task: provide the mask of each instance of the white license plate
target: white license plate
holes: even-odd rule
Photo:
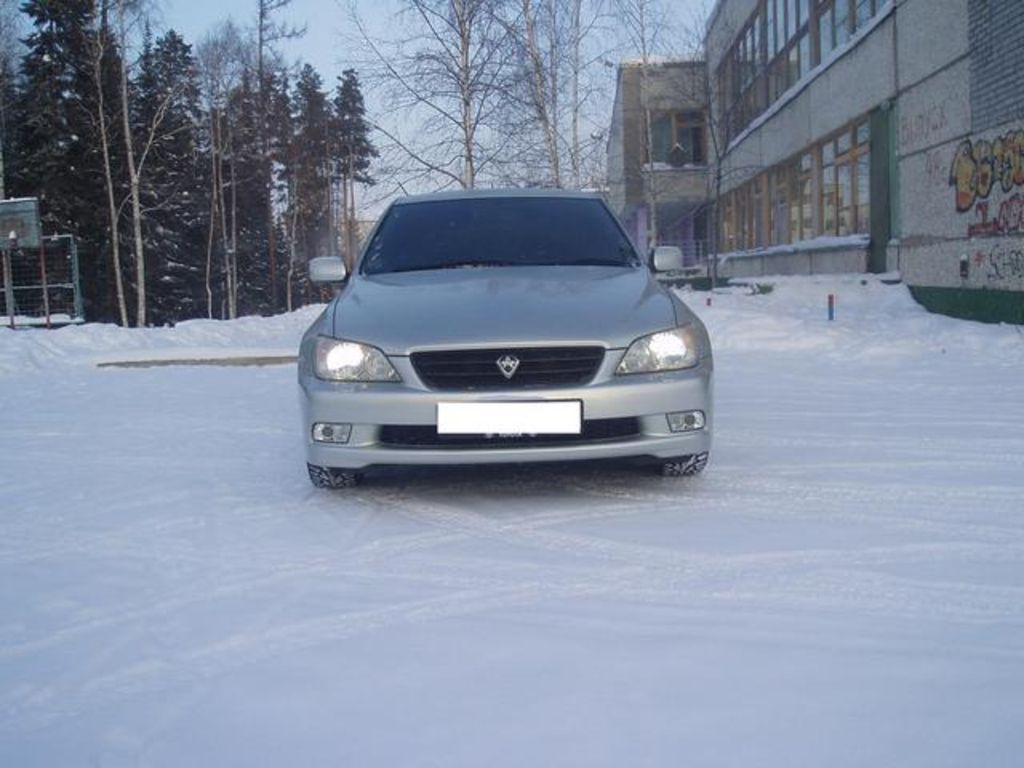
[[[493,402],[439,403],[437,407],[437,430],[439,434],[512,435],[565,434],[570,435],[580,434],[582,425],[582,401],[537,401],[533,402]]]

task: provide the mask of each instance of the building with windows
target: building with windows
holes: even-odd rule
[[[706,72],[704,62],[661,61],[647,63],[625,63],[618,66],[616,92],[608,143],[608,200],[642,253],[655,243],[681,246],[688,265],[702,264],[705,256],[709,207],[707,179],[708,159]]]
[[[826,271],[898,272],[920,302],[931,309],[977,319],[1024,321],[1024,99],[1024,3],[1019,0],[718,0],[708,24],[706,44],[711,85],[711,125],[721,139],[718,232],[721,274],[729,276]]]

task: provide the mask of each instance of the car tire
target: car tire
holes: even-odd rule
[[[660,467],[660,474],[665,477],[676,477],[693,476],[702,472],[705,468],[707,464],[709,456],[707,452],[697,454],[687,455],[663,461]]]
[[[311,482],[315,487],[325,489],[342,489],[356,486],[362,481],[362,475],[356,472],[337,468],[317,466],[307,463],[308,474]]]

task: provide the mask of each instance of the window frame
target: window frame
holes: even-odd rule
[[[845,44],[861,29],[868,26],[885,5],[886,0],[757,0],[754,9],[733,40],[717,70],[718,91],[726,142],[730,141],[831,54],[836,48]],[[845,21],[841,35],[836,34],[836,7],[845,10]],[[822,45],[822,20],[829,17],[827,46]]]
[[[871,202],[870,163],[871,142],[869,117],[865,115],[790,158],[757,174],[723,196],[721,240],[731,250],[748,250],[775,245],[790,245],[820,236],[840,236],[844,234],[870,234]],[[842,174],[849,174],[849,199],[846,206],[842,206],[840,183]],[[845,233],[840,222],[845,214],[847,224]],[[861,177],[866,169],[867,181],[862,185]],[[831,226],[825,226],[829,217]]]

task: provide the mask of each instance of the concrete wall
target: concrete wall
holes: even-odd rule
[[[836,58],[822,64],[732,143],[724,162],[726,192],[763,169],[779,163],[879,105],[894,104],[893,148],[887,164],[891,177],[893,241],[883,245],[889,268],[898,269],[917,297],[939,296],[936,306],[947,312],[959,302],[981,307],[992,296],[991,306],[1017,310],[962,313],[979,319],[1024,318],[1024,283],[1024,44],[1024,0],[893,0],[884,17]],[[754,9],[754,0],[719,0],[708,35],[709,59],[715,68],[731,37]],[[744,270],[775,269],[755,260]]]
[[[608,189],[607,198],[609,204],[616,213],[622,212],[626,205],[625,144],[623,113],[623,83],[622,85],[621,69],[617,81],[616,90],[606,152],[606,168]]]
[[[734,41],[741,27],[748,21],[758,4],[758,0],[720,0],[713,10],[709,19],[706,46],[707,62],[713,77],[726,53]]]
[[[906,84],[898,102],[901,229],[899,263],[905,281],[910,285],[952,289],[1024,291],[1024,114],[987,129],[978,129],[974,123],[986,124],[993,114],[1002,114],[999,93],[1012,100],[1020,98],[1021,54],[1013,49],[989,53],[1002,55],[1006,66],[1001,87],[986,83],[985,92],[976,95],[971,75],[980,69],[972,60],[982,52],[970,49],[971,8],[968,0],[904,0],[899,9],[900,80]],[[1024,2],[1003,3],[991,2],[1019,18],[1024,24]],[[1001,76],[988,57],[985,70],[998,80]],[[975,120],[972,104],[985,111],[980,121]],[[986,4],[977,4],[976,12],[981,14]]]
[[[809,249],[785,249],[777,247],[766,253],[752,252],[727,255],[720,261],[718,273],[722,278],[756,277],[770,275],[804,275],[866,272],[868,260],[868,249],[855,247],[813,250]]]
[[[986,2],[976,3],[969,15],[969,40],[973,53],[971,57],[971,97],[973,126],[976,131],[985,130],[1020,119],[1024,112],[1024,69],[1021,65],[1021,55],[1017,53],[1024,38],[1024,2]]]
[[[723,193],[739,186],[761,171],[786,160],[868,112],[896,95],[895,22],[891,13],[867,34],[860,34],[851,41],[841,54],[820,66],[769,108],[763,116],[754,121],[753,126],[734,140],[723,160]],[[746,8],[748,13],[755,7],[748,0],[725,0],[718,9],[723,18],[737,9]],[[717,34],[713,28],[709,41]]]
[[[644,174],[653,174],[653,186],[655,199],[659,201],[688,201],[701,202],[707,199],[708,194],[707,171],[703,166],[693,168],[660,168],[656,170],[646,170]]]
[[[609,203],[639,247],[646,246],[647,174],[653,174],[653,194],[659,205],[666,203],[689,203],[696,205],[707,202],[707,166],[650,170],[645,167],[646,143],[644,115],[644,104],[652,112],[701,111],[705,109],[704,67],[702,63],[684,62],[647,65],[646,77],[640,64],[630,63],[620,65],[607,149],[608,195]]]

